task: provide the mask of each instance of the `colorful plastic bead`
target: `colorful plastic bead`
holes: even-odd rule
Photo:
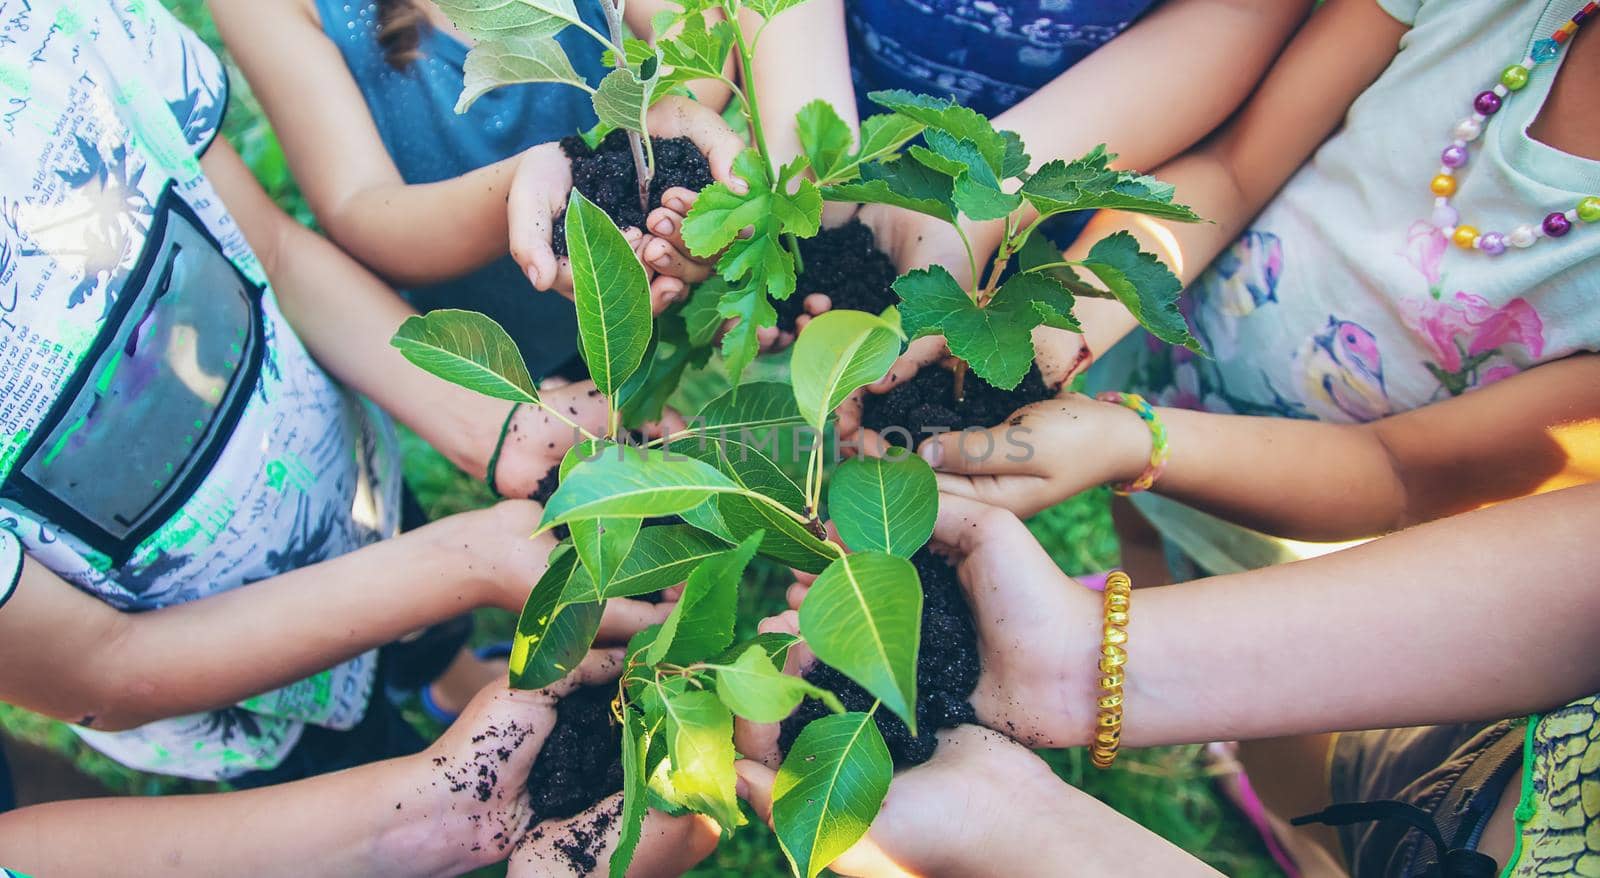
[[[1482,134],[1482,124],[1475,118],[1469,117],[1458,122],[1453,131],[1455,141],[1470,142],[1475,140]]]
[[[1502,99],[1492,91],[1484,91],[1477,95],[1474,101],[1474,109],[1483,116],[1492,116],[1502,108]]]
[[[1518,226],[1512,230],[1509,236],[1509,240],[1512,245],[1522,249],[1526,249],[1536,243],[1538,236],[1532,226],[1524,224]]]
[[[1441,161],[1444,166],[1454,169],[1459,169],[1467,164],[1469,157],[1468,151],[1462,147],[1453,145],[1446,148],[1441,155]]]
[[[1562,212],[1553,212],[1546,217],[1543,222],[1543,229],[1546,235],[1556,238],[1566,235],[1571,229],[1571,222]]]
[[[1437,174],[1430,183],[1430,189],[1436,196],[1449,197],[1455,194],[1457,187],[1457,182],[1453,176],[1446,174]]]
[[[1469,225],[1463,225],[1457,227],[1452,236],[1453,243],[1459,248],[1468,250],[1473,249],[1474,244],[1477,239],[1479,234],[1476,228]]]
[[[1504,253],[1506,249],[1506,238],[1500,233],[1491,232],[1483,235],[1478,242],[1478,249],[1488,255],[1497,256]]]
[[[1440,229],[1453,228],[1459,221],[1459,212],[1453,207],[1447,204],[1435,206],[1431,218],[1431,222],[1434,227]]]
[[[1576,209],[1578,217],[1586,223],[1593,223],[1600,222],[1600,196],[1588,196],[1579,201]]]
[[[1500,77],[1500,83],[1512,92],[1519,91],[1528,84],[1530,71],[1519,63],[1505,68]]]
[[[1536,62],[1543,63],[1553,59],[1560,53],[1560,44],[1554,39],[1545,38],[1538,41],[1533,45],[1530,55]]]

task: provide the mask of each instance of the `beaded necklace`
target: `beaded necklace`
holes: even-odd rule
[[[1493,231],[1480,233],[1474,226],[1459,223],[1459,211],[1449,203],[1458,186],[1456,172],[1468,163],[1470,144],[1481,136],[1485,122],[1499,111],[1507,98],[1526,87],[1533,69],[1556,58],[1587,19],[1600,13],[1600,0],[1587,4],[1549,36],[1534,43],[1527,57],[1503,70],[1492,89],[1478,93],[1473,102],[1473,114],[1457,123],[1453,131],[1453,142],[1441,153],[1441,167],[1429,186],[1436,197],[1431,223],[1462,250],[1476,250],[1491,256],[1498,256],[1506,252],[1508,245],[1527,249],[1545,238],[1559,238],[1567,235],[1578,221],[1590,224],[1600,223],[1600,196],[1591,195],[1583,198],[1572,209],[1549,213],[1541,223],[1519,225],[1508,234]]]

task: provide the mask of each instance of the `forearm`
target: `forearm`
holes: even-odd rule
[[[436,804],[418,793],[432,781],[415,757],[384,762],[275,787],[212,795],[82,800],[40,805],[0,815],[0,847],[7,866],[33,875],[306,876],[426,876],[458,874],[485,857],[442,828],[448,823]],[[85,832],[92,832],[92,843],[84,844]]]
[[[1124,744],[1139,746],[1494,719],[1548,709],[1600,688],[1600,557],[1593,537],[1600,527],[1600,485],[1570,489],[1424,526],[1328,556],[1280,567],[1135,592],[1130,613]],[[1092,730],[1093,685],[1088,673],[1065,670],[1081,691],[1070,700],[1090,706],[1065,727],[1065,744],[1083,744]],[[1099,648],[1097,637],[1082,648],[1084,668],[1092,668]]]
[[[1176,878],[1180,876],[1214,876],[1218,874],[1199,860],[1091,796],[1057,779],[1053,774],[1023,788],[1011,790],[1006,802],[996,803],[991,815],[1003,815],[994,831],[971,851],[962,852],[967,864],[951,874],[1002,874],[1019,878],[1049,878],[1115,875],[1133,878]]]

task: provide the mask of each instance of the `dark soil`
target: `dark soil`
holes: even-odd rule
[[[960,431],[970,428],[990,428],[1005,422],[1016,410],[1026,405],[1052,398],[1057,391],[1047,384],[1036,366],[1031,368],[1018,387],[1010,391],[997,389],[969,370],[965,380],[964,399],[958,403],[954,396],[954,373],[946,368],[925,367],[917,375],[885,394],[865,396],[862,417],[863,426],[877,431],[891,444],[906,448],[908,437],[913,447],[937,432]],[[983,451],[976,447],[972,453]]]
[[[798,277],[796,293],[786,300],[773,302],[778,314],[778,329],[793,332],[796,320],[804,311],[803,301],[810,293],[822,293],[831,297],[831,308],[857,310],[877,314],[898,301],[891,287],[898,274],[890,258],[877,248],[871,230],[855,219],[841,226],[822,230],[816,237],[799,240],[799,247],[805,270]]]
[[[593,150],[579,137],[567,137],[560,141],[561,148],[569,158],[575,187],[610,216],[619,227],[644,229],[646,212],[640,209],[636,171],[626,134],[619,130],[608,135],[597,150]],[[660,206],[662,193],[671,188],[680,186],[697,192],[714,181],[703,155],[687,137],[665,139],[652,138],[655,162],[649,201],[652,210]],[[560,257],[568,253],[563,221],[558,219],[553,230],[552,250]]]
[[[954,567],[926,548],[911,558],[923,585],[924,600],[917,674],[917,718],[920,735],[913,737],[900,717],[881,707],[875,716],[896,768],[924,763],[935,753],[937,730],[978,721],[969,700],[979,677],[979,655],[974,623]],[[874,696],[836,670],[820,663],[804,675],[809,682],[835,692],[848,710],[865,712],[872,707]],[[808,699],[780,726],[780,749],[786,754],[805,725],[830,713],[819,701]]]
[[[528,789],[535,822],[573,817],[623,788],[623,768],[620,756],[621,729],[611,713],[611,703],[618,689],[613,685],[582,687],[557,703],[557,720],[528,777]]]

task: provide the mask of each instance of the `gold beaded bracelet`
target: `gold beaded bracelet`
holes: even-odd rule
[[[1104,614],[1103,637],[1099,662],[1101,695],[1097,701],[1098,713],[1095,733],[1091,750],[1091,761],[1098,768],[1108,768],[1114,763],[1119,750],[1123,716],[1123,688],[1125,677],[1127,630],[1131,592],[1131,581],[1125,572],[1114,571],[1108,575],[1104,589]]]

